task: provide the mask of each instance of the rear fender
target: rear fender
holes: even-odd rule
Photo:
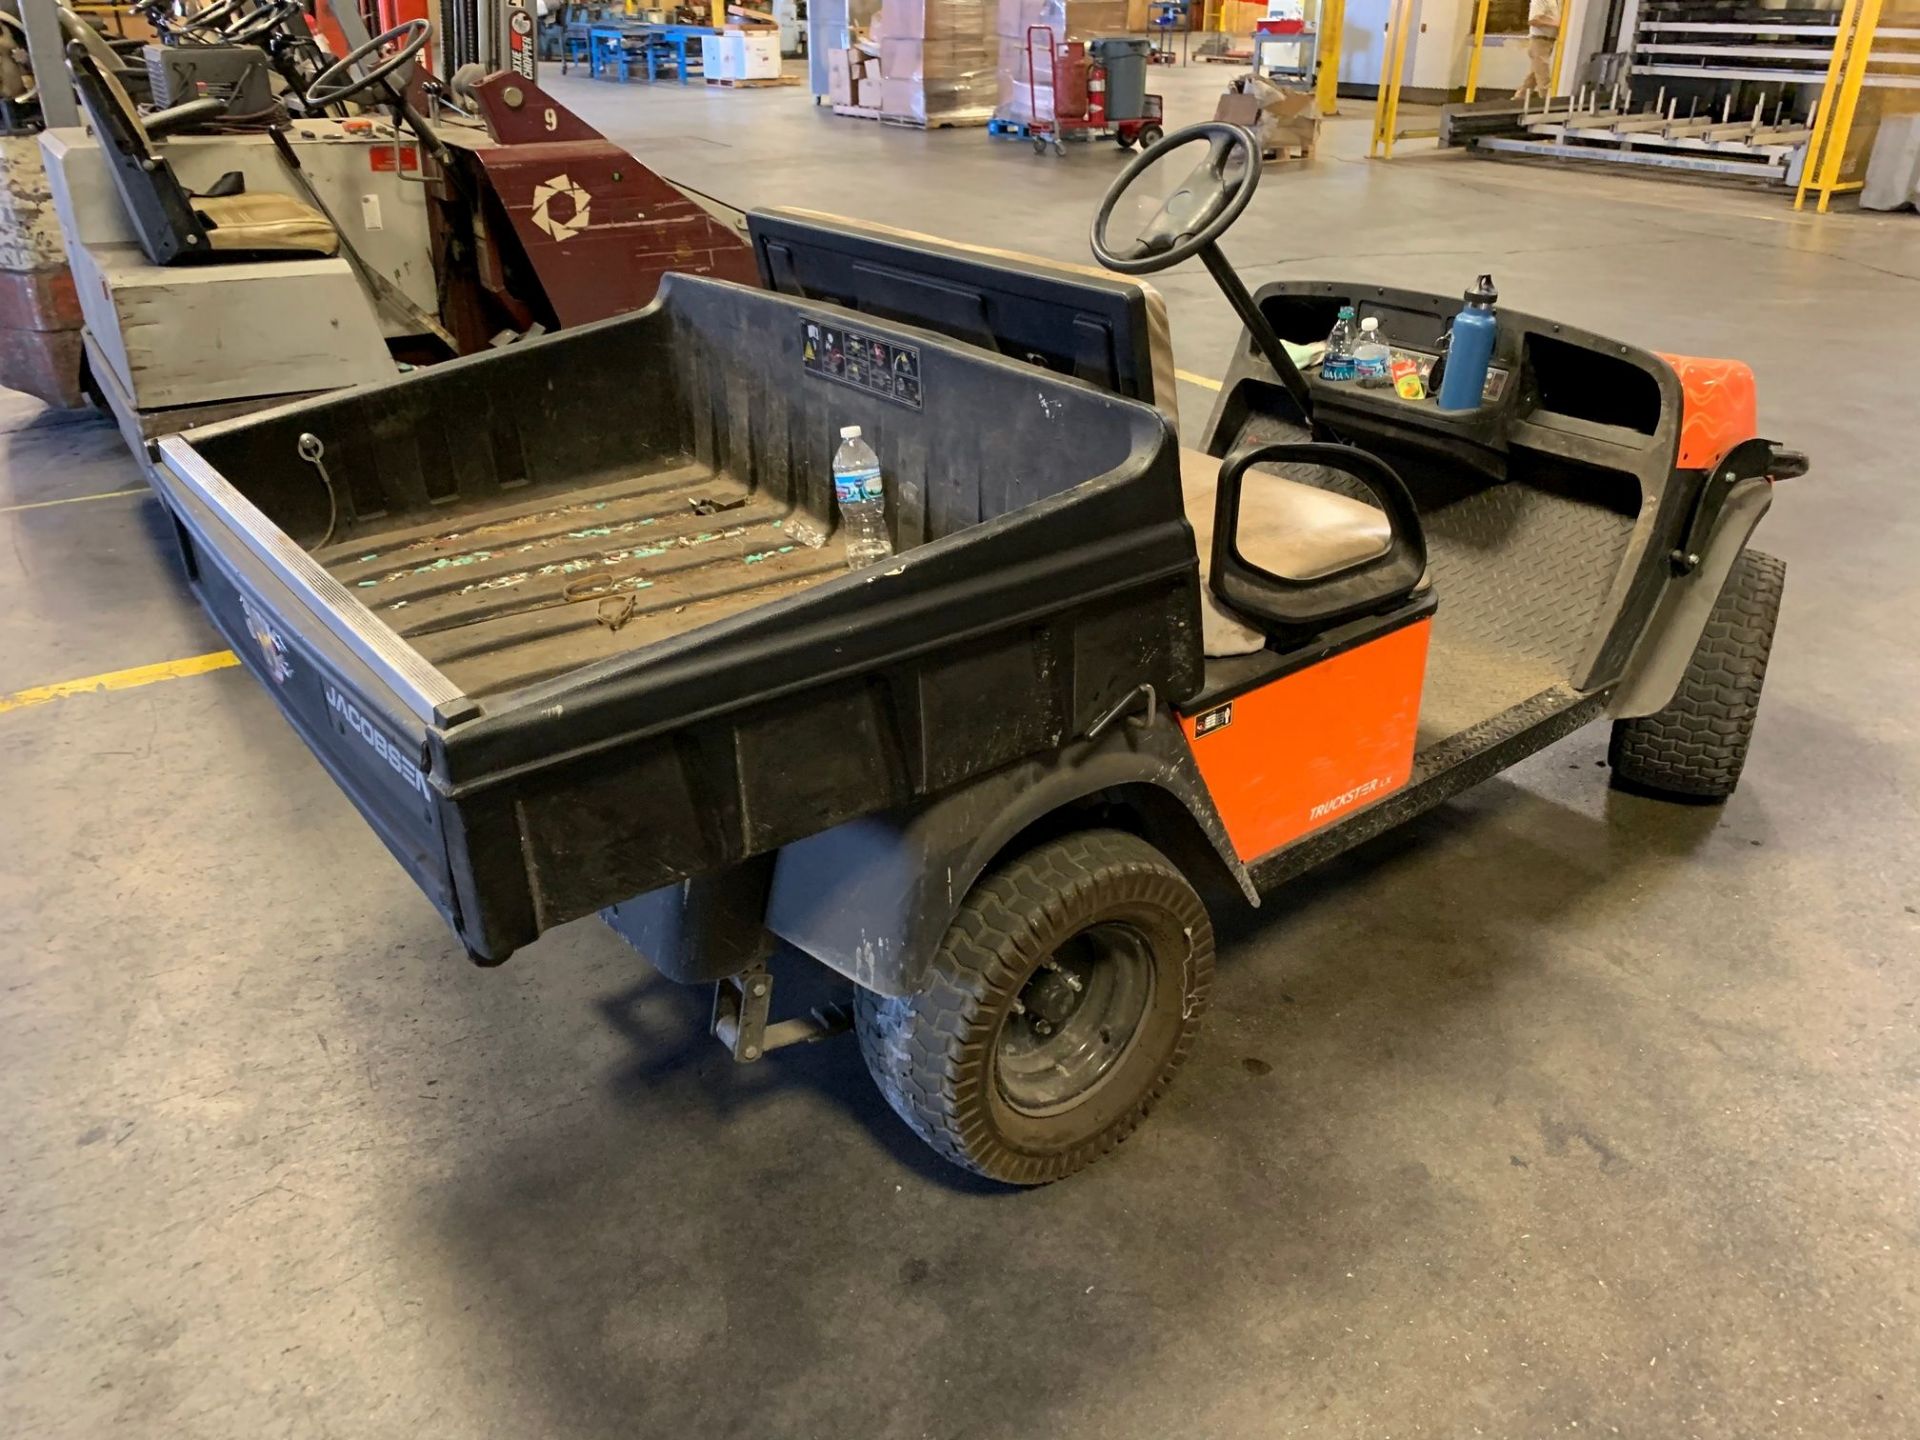
[[[777,855],[765,922],[771,932],[862,986],[885,995],[911,995],[923,985],[929,962],[966,894],[984,871],[1018,841],[1088,823],[1133,829],[1165,851],[1192,878],[1230,878],[1253,905],[1259,894],[1233,850],[1176,722],[1164,711],[1147,724],[1116,724],[1096,742],[1076,742],[1053,755],[1016,764],[910,812],[861,817],[785,847]]]

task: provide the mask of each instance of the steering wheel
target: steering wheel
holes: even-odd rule
[[[210,29],[217,31],[247,4],[249,0],[217,0],[212,4],[181,18],[171,26],[175,33],[184,35],[199,31]]]
[[[222,34],[221,44],[245,44],[264,37],[282,25],[301,9],[299,0],[266,0],[253,15]]]
[[[304,109],[315,110],[342,102],[375,86],[402,68],[422,50],[432,36],[432,24],[427,18],[416,18],[377,35],[325,69],[309,85],[303,99]],[[352,74],[353,66],[389,45],[399,45],[396,51],[364,74]]]
[[[1261,169],[1260,150],[1250,131],[1214,121],[1188,126],[1161,139],[1136,156],[1110,186],[1094,218],[1091,237],[1092,251],[1103,266],[1120,274],[1146,274],[1169,268],[1206,251],[1237,220],[1257,189]],[[1206,141],[1206,153],[1132,243],[1117,251],[1107,243],[1106,228],[1119,199],[1149,167],[1175,150]],[[1242,160],[1237,174],[1229,178],[1230,162],[1237,154]]]

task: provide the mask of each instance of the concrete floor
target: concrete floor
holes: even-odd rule
[[[565,928],[495,973],[469,968],[437,918],[241,671],[0,712],[0,1432],[10,1436],[1104,1436],[1910,1436],[1920,1432],[1920,978],[1920,686],[1913,368],[1920,325],[1920,219],[1792,216],[1780,199],[1419,155],[1368,165],[1365,107],[1351,106],[1314,171],[1271,173],[1227,248],[1253,279],[1313,273],[1454,289],[1491,267],[1508,302],[1663,349],[1747,357],[1759,372],[1764,430],[1812,453],[1815,473],[1783,487],[1762,536],[1793,568],[1749,778],[1725,810],[1677,808],[1608,792],[1598,726],[1224,926],[1218,999],[1196,1058],[1148,1127],[1094,1172],[1040,1193],[1000,1193],[940,1168],[883,1106],[846,1040],[735,1069],[701,1033],[706,998],[657,981],[595,921]],[[651,162],[739,203],[796,202],[1076,259],[1114,152],[1042,160],[976,132],[909,133],[816,114],[801,92],[615,89],[573,79],[553,89]],[[0,448],[0,693],[218,648],[167,554],[156,504],[143,495],[19,508],[138,484],[113,432],[95,420],[43,415],[15,397]],[[1219,374],[1228,312],[1199,271],[1165,277],[1184,369]],[[1176,122],[1207,113],[1219,71],[1163,77]],[[1189,383],[1181,396],[1196,434],[1211,394]]]

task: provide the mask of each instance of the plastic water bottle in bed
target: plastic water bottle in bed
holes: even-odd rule
[[[861,426],[846,426],[840,431],[841,442],[833,457],[833,474],[836,499],[845,533],[847,561],[850,569],[859,569],[891,556],[893,549],[886,525],[884,485],[877,455],[862,437]]]

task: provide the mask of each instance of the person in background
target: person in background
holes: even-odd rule
[[[1561,0],[1530,0],[1528,14],[1529,39],[1528,44],[1529,70],[1525,79],[1512,98],[1523,99],[1531,94],[1550,95],[1552,63],[1561,19]]]

